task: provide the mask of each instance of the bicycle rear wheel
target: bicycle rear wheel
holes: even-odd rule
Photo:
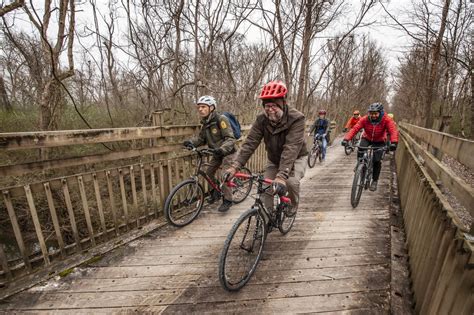
[[[219,261],[219,277],[221,285],[228,291],[236,291],[242,288],[248,282],[255,271],[262,254],[267,231],[264,221],[260,216],[256,208],[251,208],[242,214],[233,226],[226,239]]]
[[[198,216],[202,209],[204,201],[204,191],[201,185],[193,179],[188,179],[176,185],[166,199],[164,207],[164,214],[166,219],[170,224],[178,227],[182,227],[189,224]]]
[[[308,158],[307,162],[309,167],[312,168],[313,168],[316,162],[317,158],[319,155],[319,147],[313,146],[311,150],[308,154]]]
[[[239,203],[245,200],[250,193],[252,188],[253,183],[253,179],[250,175],[249,179],[236,178],[236,177],[233,178],[233,182],[238,186],[232,188],[232,192],[233,200],[231,200],[235,203]],[[242,167],[239,172],[245,174],[252,175],[252,174],[248,168]]]
[[[365,174],[365,165],[363,164],[359,164],[354,174],[354,177],[352,185],[351,194],[351,204],[354,209],[358,206],[364,186]]]

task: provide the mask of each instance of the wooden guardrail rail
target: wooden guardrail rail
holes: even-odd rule
[[[0,298],[19,288],[38,276],[39,272],[43,275],[60,272],[65,268],[108,250],[134,235],[139,235],[162,223],[161,214],[164,201],[171,188],[192,173],[195,167],[194,157],[181,149],[182,138],[196,133],[198,126],[167,126],[163,127],[129,128],[77,131],[39,132],[11,134],[0,134],[0,151],[78,145],[94,143],[127,141],[141,139],[151,139],[145,147],[123,151],[14,165],[0,166],[0,177],[80,165],[139,157],[137,161],[127,165],[59,177],[19,186],[0,187]],[[257,172],[263,170],[267,158],[262,144],[246,166]],[[243,126],[244,135],[251,126]]]
[[[433,155],[416,142],[414,138],[418,139],[422,143],[428,144],[435,147],[444,153],[454,158],[459,162],[467,166],[474,165],[474,141],[454,137],[450,135],[408,124],[402,123],[400,125],[402,134],[408,139],[412,149],[417,154],[422,157],[424,166],[435,181],[439,181],[454,194],[457,199],[470,213],[474,218],[474,188],[453,172],[450,168],[446,166]],[[474,234],[474,223],[471,228],[471,234]]]
[[[474,141],[466,139],[459,138],[449,134],[429,129],[406,123],[400,123],[400,126],[411,135],[420,141],[430,145],[448,155],[449,155],[461,163],[473,169],[474,169]]]
[[[402,123],[402,136],[396,154],[396,161],[399,185],[398,184],[406,231],[412,283],[416,305],[415,309],[418,314],[473,314],[474,310],[473,288],[474,282],[474,238],[460,222],[456,214],[432,178],[433,170],[439,166],[430,160],[435,158],[426,153],[414,140],[409,134],[420,130],[412,126],[408,127]],[[440,146],[439,149],[449,154],[454,152]],[[429,139],[427,130],[423,130],[423,139]]]

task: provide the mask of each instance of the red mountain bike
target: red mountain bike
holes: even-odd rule
[[[204,189],[199,181],[200,176],[206,180],[212,188],[210,199],[214,200],[223,198],[222,184],[216,179],[211,178],[201,169],[203,165],[207,165],[203,161],[203,156],[213,154],[214,150],[206,148],[202,149],[192,148],[191,150],[197,154],[198,160],[196,171],[191,177],[183,181],[174,187],[166,199],[164,207],[164,214],[167,221],[173,226],[182,227],[187,225],[197,218],[203,207],[205,199],[205,194]],[[242,178],[236,178],[228,184],[232,189],[233,199],[233,203],[239,203],[245,200],[252,188],[253,179],[250,177],[246,179]],[[248,174],[252,173],[246,168],[242,168],[240,172]]]

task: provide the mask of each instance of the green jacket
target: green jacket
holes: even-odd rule
[[[274,164],[278,166],[278,170],[277,177],[288,179],[293,168],[295,160],[308,154],[305,142],[305,117],[302,113],[295,109],[287,106],[281,121],[275,126],[271,124],[269,120],[264,114],[260,114],[252,126],[246,139],[239,151],[232,164],[238,168],[244,166],[263,139],[264,141],[268,159]]]
[[[198,136],[190,140],[195,147],[201,146],[207,144],[209,148],[215,149],[220,148],[224,151],[224,155],[227,155],[231,153],[235,152],[235,144],[236,140],[234,136],[231,124],[225,116],[213,111],[209,116],[201,121],[202,126]]]

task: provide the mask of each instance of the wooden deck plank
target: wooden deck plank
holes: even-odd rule
[[[172,289],[183,289],[191,286],[202,287],[218,287],[219,283],[217,277],[201,277],[201,275],[195,275],[155,276],[147,275],[142,277],[106,278],[78,278],[72,287],[65,283],[57,287],[39,286],[37,290],[43,292],[53,291],[58,292],[97,292],[147,290]],[[387,265],[369,265],[358,267],[326,268],[320,270],[308,269],[293,270],[289,269],[284,271],[285,278],[283,280],[280,273],[258,273],[248,286],[272,284],[299,283],[309,281],[317,281],[340,280],[354,278],[360,278],[368,274],[376,275],[382,278],[388,276],[390,271]]]

